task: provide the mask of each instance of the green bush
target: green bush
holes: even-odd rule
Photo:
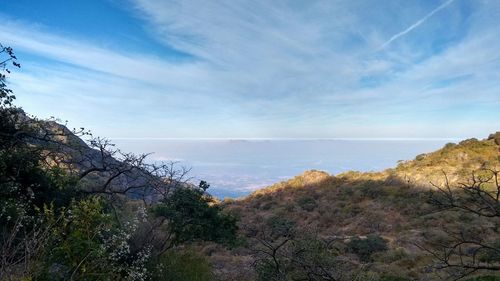
[[[157,217],[169,220],[169,230],[172,235],[172,244],[177,245],[187,242],[199,240],[211,241],[219,243],[224,243],[231,244],[236,238],[237,225],[235,217],[223,211],[219,205],[215,204],[212,198],[205,193],[205,189],[201,188],[202,181],[199,188],[178,188],[169,196],[153,207],[153,214]]]
[[[36,280],[129,280],[142,280],[131,277],[145,274],[145,269],[142,258],[147,258],[147,254],[141,253],[131,253],[128,241],[128,235],[135,230],[131,228],[118,228],[114,223],[111,215],[105,212],[104,200],[96,196],[73,202],[60,220],[60,225],[52,230],[52,234],[48,243],[49,250],[44,258],[45,265],[41,275]]]
[[[391,263],[405,259],[412,259],[409,255],[404,248],[396,248],[398,249],[393,249],[389,250],[384,253],[382,253],[375,255],[374,256],[375,261],[380,262],[387,263]]]
[[[365,262],[369,262],[373,261],[372,254],[378,252],[385,251],[388,249],[386,240],[381,237],[377,235],[370,235],[365,239],[361,239],[357,237],[350,240],[347,245],[350,252],[357,255],[361,261]]]
[[[284,237],[293,236],[295,232],[295,228],[296,224],[294,221],[284,217],[276,215],[271,217],[266,220],[266,224],[267,226],[270,230],[271,234],[273,237],[277,237],[284,236]]]
[[[470,138],[472,139],[467,139],[460,142],[459,143],[460,146],[465,147],[471,149],[478,149],[480,148],[489,145],[486,143],[482,142],[475,138]]]
[[[392,276],[383,276],[378,280],[381,281],[411,281],[411,279],[406,278],[402,277]]]
[[[444,149],[447,150],[457,146],[455,143],[450,143],[452,142],[445,144]]]
[[[500,276],[480,276],[482,277],[477,277],[465,280],[468,281],[500,281]]]
[[[311,197],[301,197],[297,202],[300,207],[304,210],[309,212],[314,210],[317,206],[317,204],[315,200]]]
[[[214,276],[212,272],[211,265],[206,257],[192,250],[178,251],[172,250],[159,257],[151,266],[151,280],[156,281],[207,281],[214,280]]]
[[[387,192],[386,191],[383,187],[381,183],[373,180],[368,180],[364,182],[363,182],[359,189],[361,193],[360,195],[363,197],[367,197],[371,199],[375,199],[380,198],[386,196]]]
[[[424,158],[425,160],[426,154],[420,154],[416,156],[415,160],[420,161],[422,161]]]
[[[479,255],[479,259],[481,262],[492,263],[496,263],[500,262],[500,254],[497,249],[500,249],[500,240],[495,240],[492,244],[493,249],[486,249],[480,252]]]
[[[269,210],[277,206],[276,202],[266,202],[262,204],[261,203],[260,209],[265,210]]]

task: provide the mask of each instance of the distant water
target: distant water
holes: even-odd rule
[[[366,171],[379,171],[396,165],[398,160],[406,160],[413,159],[417,154],[434,151],[442,146],[450,140],[155,140],[119,139],[114,141],[118,147],[128,152],[141,153],[153,152],[150,159],[154,161],[178,161],[180,165],[192,168],[190,175],[195,183],[202,179],[211,184],[210,192],[219,198],[244,196],[255,190],[293,177],[307,170],[315,169],[334,174],[351,170]]]

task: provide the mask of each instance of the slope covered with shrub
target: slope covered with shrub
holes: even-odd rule
[[[374,173],[348,172],[335,176],[319,171],[309,171],[299,176],[258,191],[242,199],[219,202],[206,193],[209,186],[204,180],[197,186],[186,181],[186,170],[176,169],[172,163],[152,164],[146,161],[146,155],[135,155],[115,149],[107,140],[93,137],[83,130],[70,130],[56,122],[29,117],[13,103],[15,98],[5,82],[4,71],[9,61],[19,68],[12,49],[1,46],[1,54],[8,56],[0,65],[0,280],[170,280],[181,281],[216,280],[297,280],[376,281],[439,280],[443,277],[453,280],[490,281],[499,280],[500,264],[500,133],[493,134],[484,140],[469,139],[456,144],[447,144],[442,150],[417,156],[415,160],[401,162],[396,168]],[[79,137],[88,137],[87,143]]]
[[[187,171],[175,168],[172,163],[151,164],[146,161],[146,155],[136,155],[120,151],[105,139],[93,137],[84,130],[70,130],[52,120],[42,120],[29,116],[14,104],[15,97],[5,82],[7,62],[13,62],[13,66],[19,66],[11,48],[0,45],[0,64],[0,280],[180,280],[209,280],[212,276],[209,263],[203,256],[189,250],[190,244],[201,241],[229,244],[234,241],[237,228],[234,218],[225,212],[206,191],[209,186],[203,181],[197,186],[188,183],[183,179]],[[81,136],[88,137],[87,142],[81,140]]]
[[[254,273],[253,277],[262,280],[336,280],[355,280],[347,272],[358,272],[357,280],[439,280],[439,276],[447,274],[451,276],[459,270],[450,273],[450,268],[439,269],[439,261],[432,255],[443,249],[430,241],[448,241],[452,232],[465,228],[471,233],[479,231],[486,242],[500,241],[498,217],[482,217],[470,213],[441,210],[431,200],[440,194],[438,187],[443,187],[447,180],[452,189],[463,183],[471,183],[473,172],[482,169],[500,170],[498,132],[484,140],[471,139],[455,144],[449,144],[437,151],[417,156],[416,160],[401,162],[396,168],[371,173],[349,172],[333,176],[321,171],[309,171],[294,178],[257,191],[247,197],[237,200],[226,200],[225,206],[240,219],[240,227],[247,243],[245,249],[226,254],[232,256],[235,264],[248,262],[255,263],[264,260],[283,259],[280,270],[273,268],[271,263],[267,264],[267,269],[276,275],[270,279],[269,274]],[[321,257],[304,257],[297,254],[297,245],[312,240],[327,252]],[[328,261],[322,274],[317,268],[307,267],[308,259]],[[289,231],[273,237],[276,223]],[[489,270],[478,270],[466,276],[492,274]],[[485,187],[495,187],[492,176]],[[286,240],[285,245],[278,249],[274,248]],[[243,264],[234,268],[252,268]],[[295,276],[297,269],[305,275]],[[496,259],[484,262],[497,264]],[[498,200],[492,202],[499,208]]]

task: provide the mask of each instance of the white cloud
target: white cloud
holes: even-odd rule
[[[202,90],[192,81],[207,79],[207,70],[197,63],[182,64],[176,63],[171,63],[164,59],[156,57],[131,53],[124,53],[119,50],[112,50],[99,47],[87,41],[71,39],[49,33],[31,26],[6,21],[0,27],[0,35],[4,41],[15,47],[16,49],[61,62],[96,72],[134,80],[145,83],[189,90],[196,92]]]
[[[488,17],[490,3],[482,2],[469,20],[468,30],[448,30],[457,33],[457,39],[441,50],[430,52],[402,40],[396,47],[373,52],[378,46],[389,44],[403,35],[412,36],[414,28],[424,29],[433,23],[428,18],[441,16],[452,9],[445,9],[452,1],[447,1],[403,31],[398,32],[381,29],[413,12],[409,4],[405,10],[361,1],[313,1],[307,4],[270,1],[169,1],[135,0],[135,11],[146,21],[151,34],[166,45],[192,55],[193,59],[182,61],[150,55],[146,50],[140,54],[105,48],[91,41],[52,34],[42,28],[5,20],[0,29],[0,37],[22,51],[35,55],[34,63],[27,63],[13,81],[26,98],[22,100],[30,110],[50,113],[54,104],[62,110],[59,114],[82,123],[102,128],[102,132],[113,137],[422,137],[429,136],[438,137],[455,136],[460,133],[463,116],[455,117],[455,112],[472,101],[474,110],[496,116],[484,104],[498,103],[499,56],[496,50],[500,43],[494,17]],[[436,123],[425,119],[430,116],[429,112],[457,127],[443,135]],[[468,77],[462,81],[441,87],[434,86],[457,77]],[[479,113],[467,121],[485,123]],[[91,110],[81,109],[81,103],[93,106]],[[382,16],[392,10],[395,18]],[[111,121],[106,126],[98,123],[103,119]],[[41,57],[49,59],[44,66]],[[382,39],[395,35],[384,43]]]

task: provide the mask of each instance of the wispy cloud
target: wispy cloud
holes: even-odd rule
[[[441,10],[445,8],[454,2],[456,0],[448,0],[417,21],[413,24],[404,30],[394,35],[388,40],[382,44],[379,48],[379,50],[382,49],[386,47],[394,41],[410,32],[414,29],[418,27],[430,18],[435,14]]]
[[[23,51],[47,58],[62,63],[109,75],[136,80],[151,84],[161,84],[165,81],[164,77],[169,77],[171,81],[177,81],[177,85],[182,83],[186,87],[196,85],[191,82],[195,77],[199,79],[205,75],[203,68],[196,63],[184,64],[174,63],[167,60],[152,56],[142,55],[135,53],[129,53],[119,50],[112,50],[100,47],[88,40],[84,40],[70,39],[41,30],[32,26],[7,22],[0,26],[0,34],[3,40],[16,47],[19,51]]]
[[[180,0],[157,1],[151,0],[132,0],[134,14],[144,20],[146,31],[164,45],[188,54],[191,59],[179,61],[167,56],[153,55],[146,50],[134,52],[119,48],[110,48],[89,38],[62,36],[42,27],[5,19],[0,27],[0,37],[29,57],[21,71],[12,77],[20,100],[26,109],[38,114],[54,114],[83,126],[91,126],[99,133],[110,137],[195,138],[398,137],[451,137],[460,135],[466,125],[474,128],[476,135],[491,130],[495,125],[484,120],[500,117],[490,106],[499,102],[497,90],[500,86],[500,55],[495,47],[500,44],[491,2],[481,2],[473,13],[464,15],[462,9],[446,9],[453,1],[446,1],[408,28],[394,35],[381,46],[388,45],[402,36],[413,36],[417,27],[427,36],[419,38],[418,44],[411,40],[403,40],[394,48],[385,48],[383,52],[372,53],[390,35],[388,27],[434,8],[416,1],[401,8],[392,2],[354,1],[340,0],[333,2],[311,1],[306,5],[293,1],[217,1],[203,2]],[[421,47],[427,45],[433,47],[439,45],[440,51]],[[446,22],[429,21],[433,16]],[[447,34],[453,34],[453,40],[446,41]],[[457,7],[465,1],[456,1]],[[468,33],[461,27],[466,24]]]

